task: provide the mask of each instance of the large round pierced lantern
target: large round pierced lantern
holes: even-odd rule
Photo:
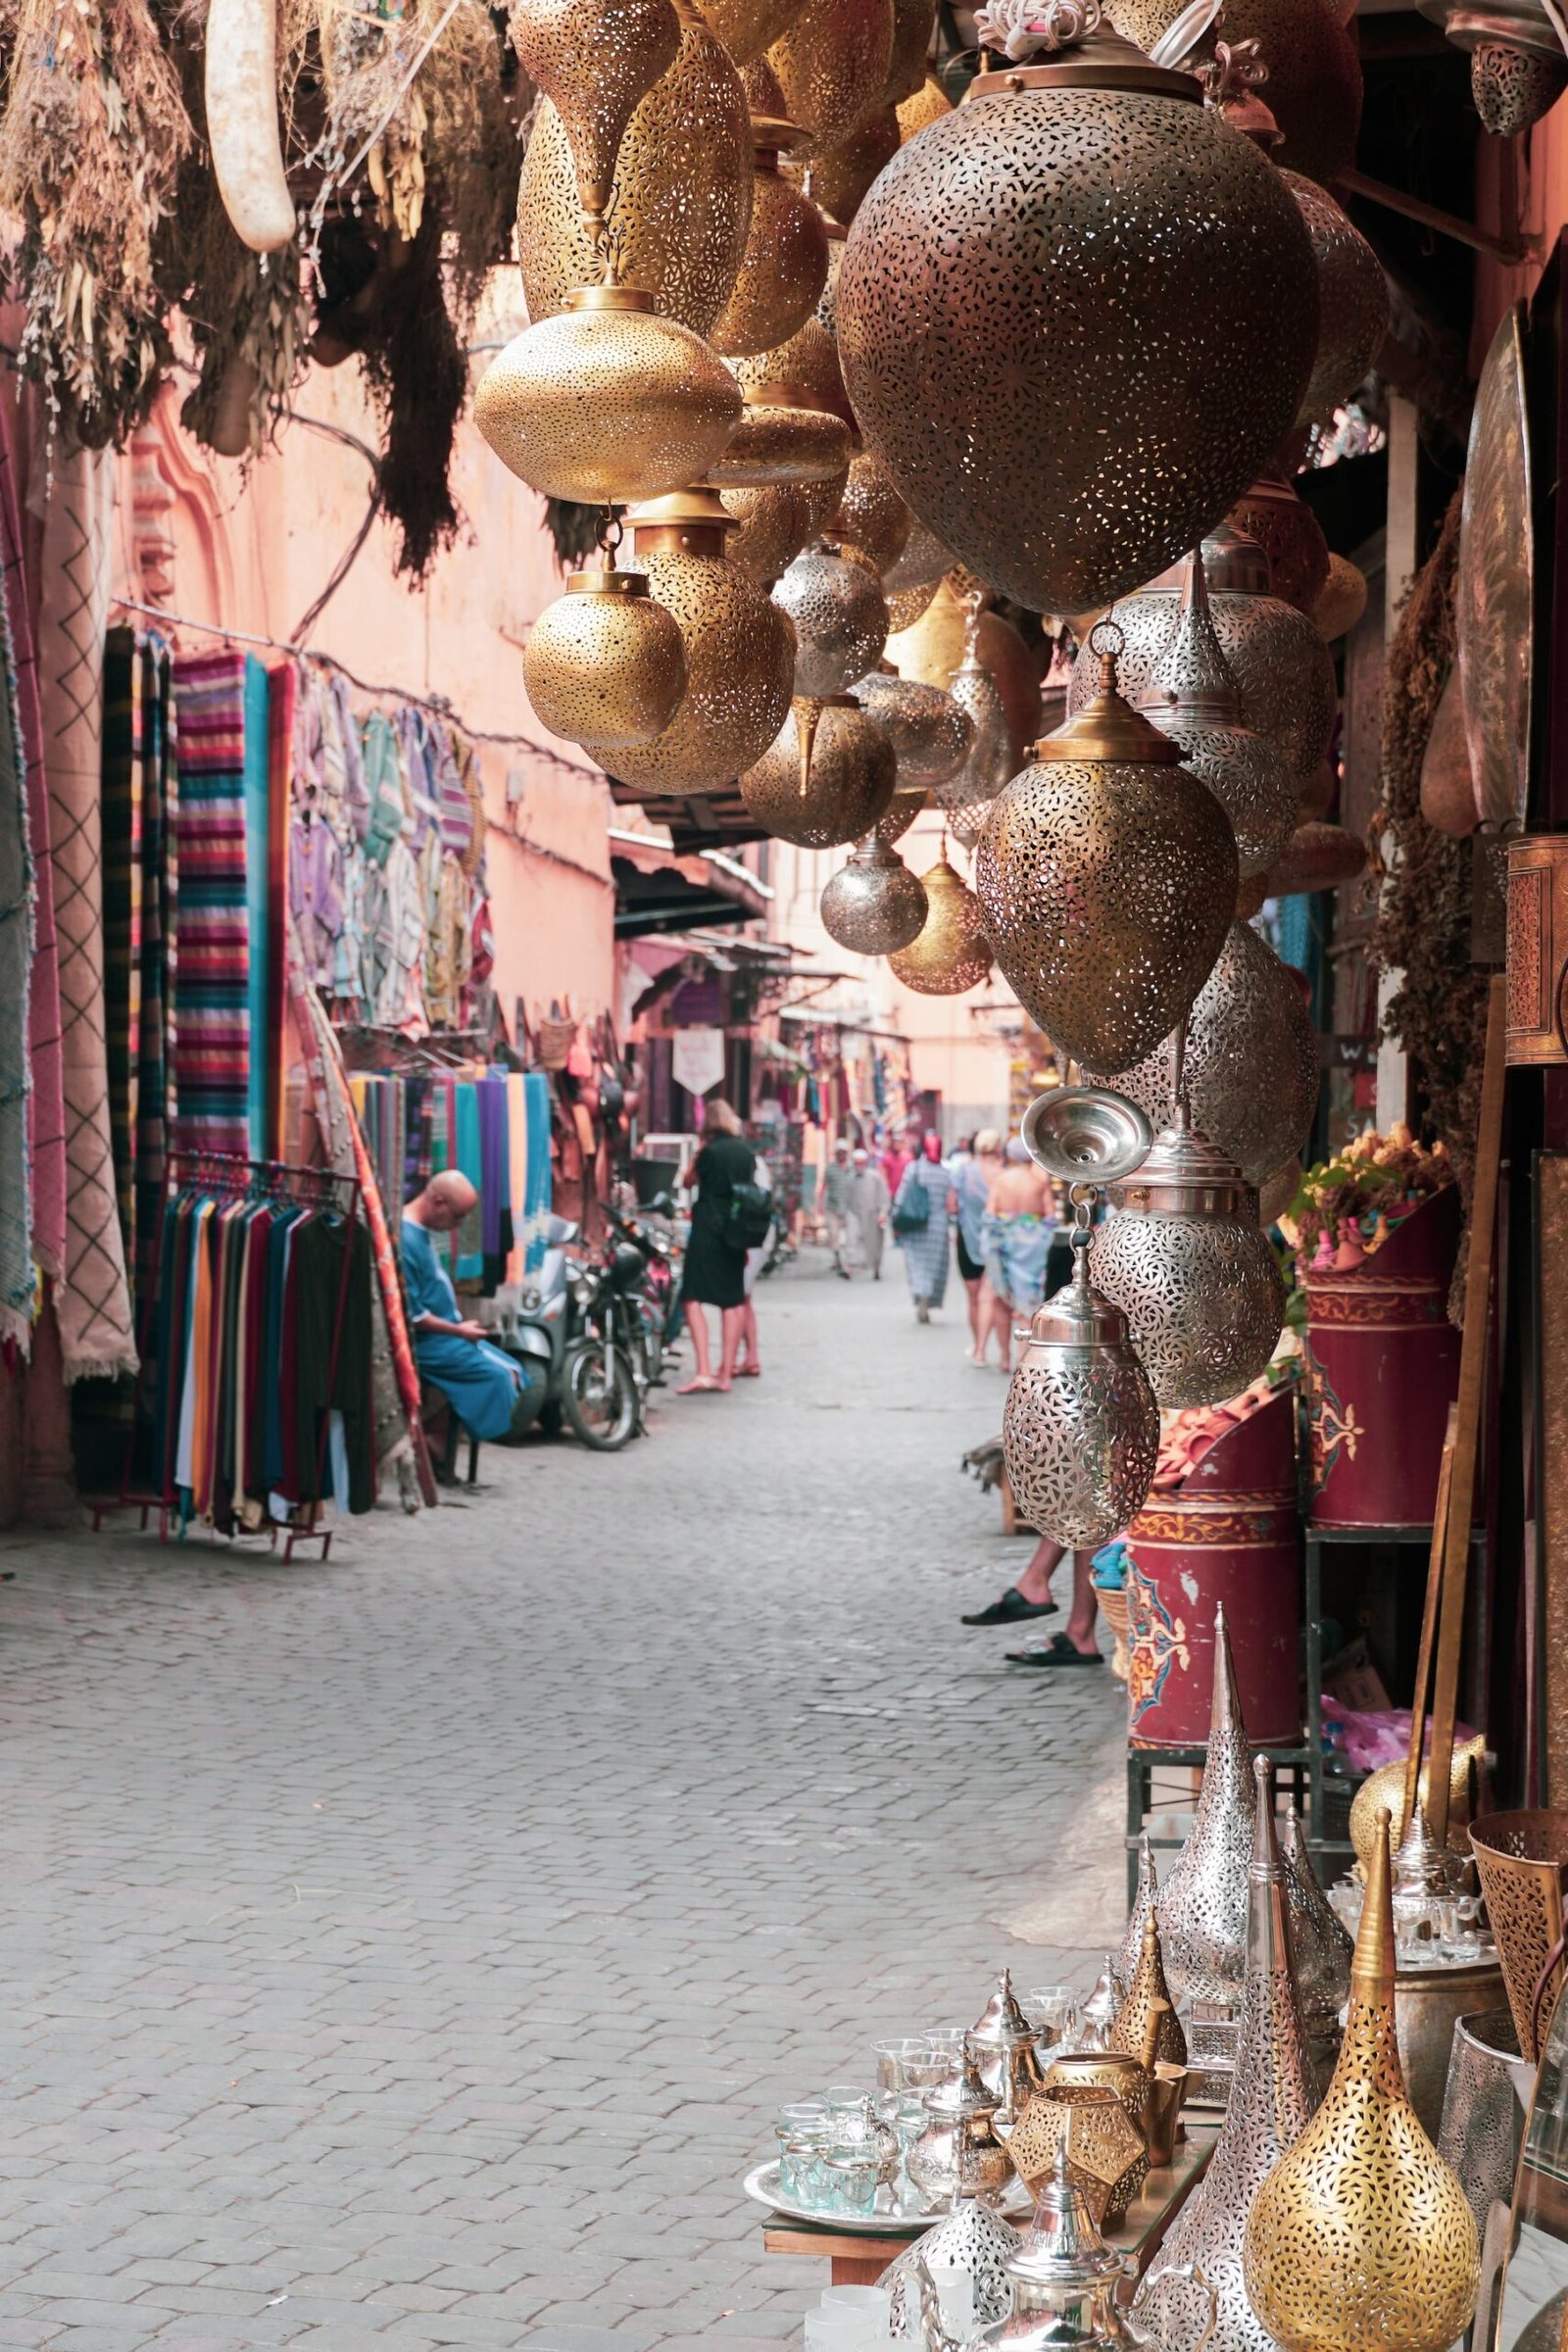
[[[820,700],[796,699],[774,743],[757,763],[742,774],[739,788],[750,811],[771,834],[805,848],[829,848],[859,840],[883,816],[893,797],[895,766],[894,752],[883,729],[847,694]]]
[[[723,48],[686,0],[674,0],[681,38],[675,61],[636,106],[621,139],[609,215],[619,277],[649,292],[659,313],[707,336],[730,294],[746,251],[753,196],[753,164],[749,110],[739,75]],[[516,223],[518,260],[529,318],[537,323],[564,308],[572,289],[598,277],[598,232],[580,209],[570,141],[557,109],[546,100],[535,119],[522,167]]]
[[[892,65],[895,0],[805,0],[805,5],[768,49],[766,62],[778,79],[791,119],[808,128],[814,152],[831,147],[854,130],[878,104]]]
[[[1073,1088],[1039,1098],[1024,1116],[1023,1139],[1039,1165],[1074,1188],[1073,1278],[1034,1314],[1026,1347],[1011,1377],[1004,1416],[1004,1448],[1008,1481],[1020,1511],[1040,1533],[1072,1549],[1097,1547],[1124,1529],[1148,1496],[1159,1443],[1159,1410],[1121,1311],[1092,1285],[1090,1274],[1091,1213],[1096,1178],[1132,1174],[1150,1150],[1149,1126],[1132,1104],[1097,1090]]]
[[[1301,427],[1328,422],[1338,405],[1348,399],[1371,368],[1389,321],[1388,280],[1375,251],[1332,196],[1314,181],[1286,171],[1283,175],[1300,208],[1311,242],[1319,282],[1319,336],[1317,354],[1296,422]]]
[[[1329,553],[1324,533],[1313,512],[1301,501],[1293,484],[1277,473],[1265,472],[1234,507],[1229,518],[1234,526],[1259,543],[1267,558],[1273,594],[1308,616],[1329,578]]]
[[[1115,624],[1100,623],[1090,638],[1102,662],[1100,691],[1078,715],[1034,748],[1033,760],[993,804],[976,855],[976,883],[998,962],[1021,1002],[1061,1052],[1110,1074],[1130,1066],[1169,1035],[1205,980],[1223,942],[1238,887],[1237,851],[1229,820],[1209,788],[1181,766],[1179,747],[1128,705],[1117,690]]]
[[[776,584],[773,601],[793,624],[797,640],[795,693],[818,699],[842,694],[873,668],[883,654],[887,627],[886,603],[875,575],[865,567],[820,547],[799,556]]]
[[[858,846],[845,866],[828,880],[820,896],[819,910],[824,929],[835,943],[849,952],[874,956],[889,956],[913,943],[924,926],[928,908],[925,887],[875,830]]]
[[[1130,592],[1199,540],[1234,503],[1296,418],[1318,332],[1316,275],[1301,214],[1278,174],[1251,143],[1204,111],[1197,78],[1160,68],[1109,30],[1092,33],[1046,61],[978,76],[964,104],[899,151],[863,201],[848,238],[836,303],[840,354],[858,423],[916,514],[986,580],[1035,611],[1084,612]]]
[[[474,418],[486,440],[510,469],[543,495],[599,506],[659,496],[702,475],[723,450],[741,416],[741,399],[728,370],[699,336],[673,319],[654,315],[651,297],[639,288],[596,283],[575,289],[565,311],[525,329],[490,365],[474,396]]]
[[[618,751],[605,761],[615,778],[648,791],[683,794],[727,783],[758,760],[776,736],[790,709],[795,646],[789,624],[759,586],[725,558],[725,538],[736,527],[711,490],[688,490],[630,510],[626,518],[633,532],[638,566],[647,576],[651,596],[672,615],[681,633],[687,663],[687,688],[668,727],[647,747]]]
[[[1179,1100],[1176,1122],[1159,1134],[1139,1169],[1109,1188],[1111,1213],[1095,1239],[1090,1267],[1100,1290],[1127,1315],[1134,1344],[1161,1408],[1208,1405],[1236,1396],[1266,1368],[1278,1342],[1286,1301],[1284,1281],[1272,1249],[1259,1226],[1257,1195],[1231,1161],[1190,1124],[1185,1102]]]
[[[920,878],[927,898],[927,915],[919,933],[908,946],[889,957],[890,968],[903,985],[921,995],[952,996],[963,994],[983,983],[990,975],[993,959],[979,901],[947,859],[945,848],[941,859]]]
[[[882,670],[871,670],[854,689],[856,701],[886,730],[897,760],[897,787],[900,792],[946,786],[962,767],[972,743],[972,723],[954,698],[943,690]]]
[[[1450,42],[1470,53],[1472,97],[1485,130],[1498,137],[1517,137],[1529,129],[1550,110],[1568,85],[1568,65],[1553,18],[1543,0],[1416,0],[1421,14],[1443,26]]]
[[[1236,841],[1239,872],[1243,880],[1266,871],[1286,847],[1295,828],[1298,795],[1296,777],[1275,742],[1243,723],[1240,693],[1213,629],[1200,552],[1195,551],[1183,567],[1181,610],[1176,634],[1156,666],[1142,706],[1148,716],[1178,744],[1185,766],[1210,788],[1230,818]]]
[[[750,229],[739,272],[709,337],[716,351],[733,357],[764,352],[788,340],[812,314],[822,291],[828,265],[828,242],[819,212],[780,173],[779,153],[799,135],[794,125],[776,118],[754,115],[751,122],[754,150],[754,180]]]
[[[565,591],[535,620],[523,652],[524,684],[533,710],[555,734],[604,750],[645,745],[657,739],[672,719],[687,685],[685,648],[675,619],[650,597],[645,575],[609,568],[590,568],[574,574]]]
[[[573,158],[578,200],[592,232],[605,221],[612,195],[616,158],[629,119],[640,101],[675,61],[680,39],[679,22],[669,0],[599,0],[599,6],[582,6],[582,0],[535,0],[519,10],[511,36],[519,61],[558,114]]]
[[[1264,94],[1281,135],[1276,162],[1318,182],[1333,183],[1354,163],[1362,101],[1362,79],[1358,43],[1349,23],[1352,11],[1332,0],[1226,0],[1222,21],[1218,10],[1203,11],[1207,29],[1200,50],[1207,56],[1221,37],[1234,50],[1243,42],[1253,41],[1269,72]],[[1187,0],[1109,0],[1109,12],[1119,30],[1147,49],[1159,42],[1186,11]],[[1197,43],[1181,62],[1193,64],[1200,46]]]
[[[779,483],[757,488],[723,489],[719,494],[725,511],[739,526],[727,550],[728,560],[768,590],[805,545],[810,531],[810,510],[805,485]]]

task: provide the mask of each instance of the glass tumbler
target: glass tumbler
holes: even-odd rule
[[[874,2042],[873,2051],[877,2061],[877,2086],[883,2091],[899,2091],[909,2087],[910,2078],[907,2070],[911,2061],[918,2065],[922,2059],[929,2059],[932,2047],[924,2036],[905,2036]]]
[[[1042,2051],[1062,2047],[1070,2042],[1078,2022],[1077,1998],[1071,1986],[1059,1984],[1037,1988],[1024,1994],[1022,2003],[1027,2017],[1039,2030],[1039,2046]]]
[[[828,2135],[828,2112],[822,2100],[816,2099],[790,2103],[779,2110],[774,2129],[779,2151],[779,2192],[797,2204],[815,2204],[819,2185],[815,2171]]]

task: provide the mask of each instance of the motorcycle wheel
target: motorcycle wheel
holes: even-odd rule
[[[595,1450],[617,1451],[633,1437],[638,1426],[638,1396],[631,1365],[620,1348],[592,1337],[568,1353],[563,1375],[563,1401],[568,1422],[581,1441]]]

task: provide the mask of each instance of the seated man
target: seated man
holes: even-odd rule
[[[455,1290],[429,1237],[452,1231],[470,1213],[478,1198],[474,1186],[460,1171],[449,1170],[436,1174],[403,1213],[402,1257],[416,1360],[420,1373],[438,1389],[473,1437],[490,1443],[523,1431],[537,1408],[526,1372],[519,1363],[489,1342],[480,1323],[460,1317]]]

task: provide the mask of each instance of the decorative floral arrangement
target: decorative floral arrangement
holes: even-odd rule
[[[1441,1138],[1430,1149],[1416,1140],[1401,1120],[1384,1136],[1371,1129],[1358,1136],[1336,1157],[1307,1170],[1288,1212],[1279,1219],[1281,1230],[1296,1250],[1298,1272],[1347,1271],[1377,1252],[1393,1229],[1421,1202],[1455,1180],[1453,1161]]]

